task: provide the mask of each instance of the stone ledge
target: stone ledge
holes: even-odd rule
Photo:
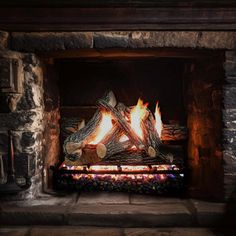
[[[12,32],[11,43],[13,51],[14,50],[26,52],[42,52],[57,51],[72,50],[84,48],[145,48],[164,47],[187,48],[223,49],[236,49],[236,32],[193,31],[111,31],[109,32],[41,32],[34,32],[30,33],[22,32]]]
[[[150,227],[156,227],[154,226],[162,227],[166,226],[170,227],[179,226],[189,226],[192,224],[192,220],[190,212],[181,204],[161,204],[157,206],[127,205],[81,205],[77,208],[75,208],[69,213],[68,220],[69,225],[87,225],[98,226],[127,227],[141,227],[145,226]]]
[[[153,201],[155,197],[147,196],[143,196],[141,203],[132,204],[132,196],[131,199],[131,204],[125,204],[113,203],[103,204],[107,198],[105,195],[103,202],[101,194],[100,200],[100,204],[81,203],[79,200],[76,202],[77,197],[75,194],[63,197],[44,197],[31,201],[22,203],[18,202],[2,202],[0,210],[0,225],[54,225],[87,226],[112,227],[185,227],[214,226],[218,226],[219,222],[224,220],[226,204],[222,203],[213,203],[194,200],[190,200],[191,208],[196,210],[189,210],[185,200],[170,201],[168,202],[157,197],[157,201]],[[118,199],[124,200],[118,194],[114,193],[113,200]],[[89,196],[85,194],[84,197]],[[145,197],[147,199],[145,204]]]
[[[68,207],[64,207],[54,206],[53,207],[47,206],[35,206],[33,207],[12,207],[2,208],[0,214],[0,224],[3,225],[64,225],[65,223],[65,215],[68,210]]]
[[[147,205],[152,204],[150,205],[157,204],[165,204],[178,203],[182,203],[185,201],[182,199],[176,198],[160,197],[147,195],[149,196],[147,196],[140,194],[131,194],[130,198],[130,202],[131,204],[140,205]]]
[[[91,236],[102,236],[106,235],[111,236],[204,236],[225,235],[234,235],[234,229],[228,229],[220,230],[205,228],[146,228],[111,228],[105,227],[107,228],[101,227],[82,227],[64,226],[59,228],[55,226],[47,227],[43,226],[39,227],[35,226],[30,228],[24,227],[5,227],[0,229],[0,234],[3,236],[45,236],[52,235],[63,236],[67,235],[74,236],[80,235]],[[229,234],[222,234],[227,233]]]
[[[80,195],[78,200],[78,204],[129,204],[129,195],[128,195],[124,193],[99,193],[85,192]]]
[[[56,33],[52,32],[32,33],[25,33],[27,32],[21,33],[12,33],[11,41],[12,49],[17,51],[30,52],[43,52],[63,50],[67,50],[85,48],[91,48],[93,43],[92,34],[88,32],[82,33],[84,32],[71,32],[67,33],[67,32]]]

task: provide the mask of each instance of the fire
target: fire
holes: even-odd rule
[[[157,131],[157,132],[159,135],[160,138],[161,136],[161,132],[163,127],[162,123],[161,116],[160,108],[158,103],[157,101],[155,112],[155,127]]]
[[[148,103],[144,103],[141,99],[139,99],[136,106],[135,106],[131,109],[130,116],[130,123],[131,127],[137,135],[138,136],[142,139],[144,138],[143,135],[143,131],[141,126],[141,122],[145,117],[147,114],[147,109]],[[102,111],[102,118],[100,123],[91,139],[88,143],[91,144],[98,144],[106,135],[112,128],[113,127],[112,120],[112,116],[109,112]],[[160,109],[157,102],[155,112],[155,127],[159,135],[161,137],[162,125]],[[124,134],[120,137],[119,141],[122,142],[127,141],[129,138]]]
[[[102,118],[100,123],[96,131],[95,132],[94,138],[88,143],[90,144],[98,144],[105,136],[111,129],[113,126],[112,121],[112,117],[110,113],[103,111],[102,114]]]
[[[130,116],[130,120],[131,126],[135,133],[142,139],[143,139],[143,132],[141,126],[141,122],[144,118],[147,113],[147,109],[148,103],[144,104],[142,100],[140,99],[139,98],[137,105],[133,108],[131,110]]]

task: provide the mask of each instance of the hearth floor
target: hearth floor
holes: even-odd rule
[[[64,226],[57,227],[49,226],[45,226],[21,227],[8,227],[0,228],[0,235],[3,236],[68,236],[77,236],[81,235],[86,236],[105,236],[103,235],[110,236],[215,236],[230,235],[234,235],[234,232],[231,230],[220,230],[205,228],[110,228],[98,227]]]
[[[227,219],[235,219],[235,212],[231,213],[229,209],[233,209],[224,203],[218,203],[206,202],[192,199],[166,198],[154,196],[118,193],[107,193],[103,192],[95,193],[84,193],[78,194],[72,194],[64,196],[59,196],[43,195],[39,198],[35,200],[21,201],[8,201],[1,199],[0,218],[0,224],[5,227],[14,226],[22,226],[29,227],[33,225],[48,226],[61,225],[59,226],[100,227],[132,228],[163,227],[234,227],[234,222]],[[228,225],[222,224],[227,221]]]

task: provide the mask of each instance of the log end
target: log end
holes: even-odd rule
[[[151,157],[156,157],[156,150],[151,146],[149,146],[148,149],[148,155]]]
[[[99,143],[96,148],[97,155],[101,158],[104,158],[106,156],[107,150],[106,146],[104,144],[100,143]]]

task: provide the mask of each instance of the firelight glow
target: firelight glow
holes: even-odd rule
[[[156,130],[159,135],[160,139],[161,137],[161,132],[163,127],[162,123],[161,116],[160,108],[158,103],[157,101],[155,112],[155,126]]]
[[[130,120],[131,126],[135,133],[142,139],[143,139],[143,132],[141,126],[141,122],[144,118],[147,113],[147,109],[148,103],[144,104],[142,100],[140,99],[139,98],[137,105],[133,108],[131,110],[130,116]]]
[[[130,116],[130,122],[129,120],[132,129],[133,129],[137,136],[138,136],[142,139],[144,138],[143,135],[143,131],[141,126],[141,122],[145,117],[148,113],[147,109],[148,103],[144,103],[141,99],[138,99],[137,105],[132,108],[131,107]],[[112,128],[113,127],[112,120],[112,116],[109,112],[103,111],[102,112],[102,118],[100,123],[96,130],[92,136],[91,140],[87,143],[96,145],[97,144],[101,141]],[[156,130],[159,135],[159,137],[161,137],[162,125],[160,109],[157,102],[155,112],[155,126]],[[129,138],[124,134],[120,137],[119,141],[122,142],[127,141]],[[135,149],[135,146],[132,147]]]
[[[92,144],[98,144],[105,136],[111,129],[113,126],[112,121],[112,117],[110,113],[103,111],[102,114],[102,118],[100,123],[95,133],[94,137],[95,138],[88,143]]]

